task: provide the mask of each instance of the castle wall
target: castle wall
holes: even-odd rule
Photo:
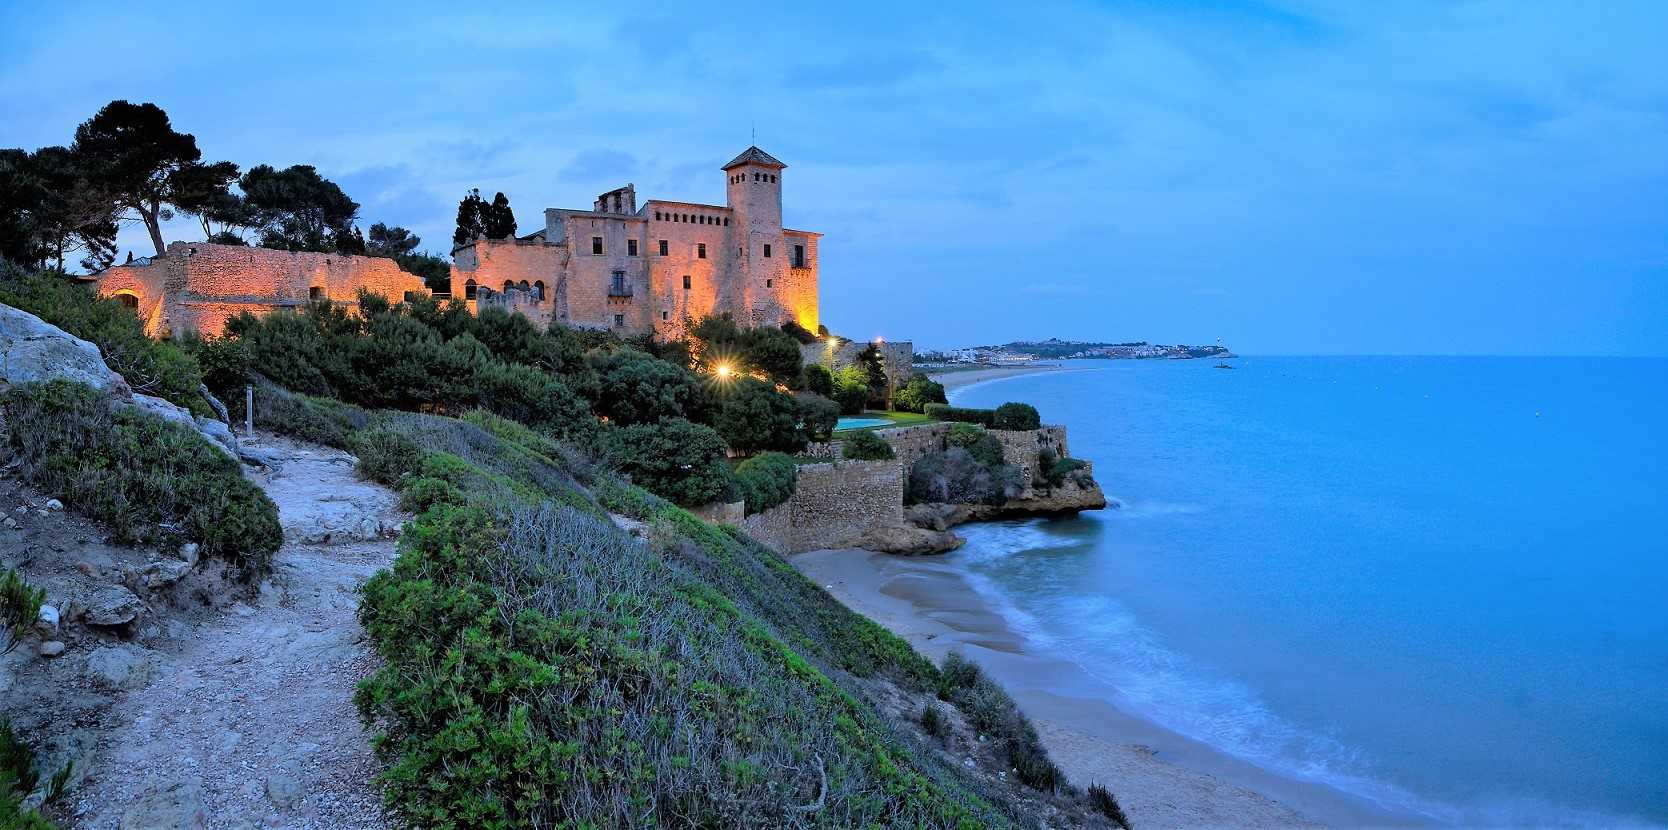
[[[614,329],[625,331],[646,331],[650,326],[650,290],[643,238],[644,219],[637,216],[564,211],[562,221],[570,254],[565,275],[566,322],[577,327]],[[624,272],[627,296],[610,295],[614,271]],[[593,237],[603,238],[603,254],[593,254]],[[638,255],[630,255],[628,243],[632,238],[638,242]]]
[[[756,540],[781,554],[851,545],[871,527],[900,525],[903,521],[904,468],[897,461],[842,461],[834,463],[802,465],[797,469],[796,490],[788,502],[744,519],[741,528]]]
[[[713,206],[652,200],[643,209],[647,220],[645,248],[651,276],[650,313],[657,334],[666,339],[676,339],[684,336],[690,323],[733,307],[734,293],[729,281],[729,271],[735,261],[729,240],[731,211]],[[659,255],[660,240],[667,241],[667,256]],[[684,289],[684,275],[689,277],[690,289]],[[706,257],[700,257],[701,245],[705,245]]]
[[[140,314],[150,333],[178,335],[190,330],[213,337],[222,333],[225,321],[245,310],[257,314],[300,307],[317,298],[342,303],[353,303],[362,288],[399,302],[409,293],[427,294],[422,279],[404,271],[390,258],[285,251],[230,245],[177,242],[169,245],[166,256],[152,259],[149,265],[118,266],[99,274],[98,287],[101,296],[132,294],[138,298]]]
[[[562,287],[560,277],[566,252],[566,248],[535,241],[481,239],[454,252],[451,273],[451,285],[454,299],[464,300],[468,296],[467,285],[472,279],[478,288],[489,288],[498,294],[490,300],[510,310],[524,314],[542,327],[562,315]],[[531,289],[527,292],[504,292],[505,281],[518,285],[525,280]],[[539,281],[544,283],[543,299],[538,299],[532,289]]]

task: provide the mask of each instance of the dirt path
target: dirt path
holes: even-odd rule
[[[352,702],[357,682],[373,667],[374,658],[356,617],[358,585],[394,559],[396,543],[388,536],[403,523],[392,493],[357,480],[345,453],[268,438],[263,443],[282,459],[276,471],[254,477],[278,503],[287,541],[275,559],[273,576],[255,600],[199,624],[158,654],[149,683],[115,701],[97,749],[97,764],[85,784],[71,794],[73,826],[88,828],[372,828],[389,826],[371,782],[378,768]]]

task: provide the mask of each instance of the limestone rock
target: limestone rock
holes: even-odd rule
[[[131,398],[131,406],[143,412],[188,427],[198,432],[212,445],[232,458],[237,458],[237,443],[224,423],[205,418],[197,418],[188,410],[159,397],[135,393]]]
[[[207,825],[203,806],[200,785],[194,781],[175,784],[136,802],[123,813],[118,830],[199,830]]]
[[[148,677],[149,665],[143,654],[132,646],[107,646],[96,649],[87,656],[86,663],[87,673],[94,684],[109,689],[133,688],[142,685]]]
[[[853,547],[882,552],[905,555],[939,554],[953,550],[965,543],[964,539],[950,532],[905,525],[871,527],[854,543]]]
[[[162,589],[180,580],[192,567],[191,563],[179,560],[165,560],[148,564],[139,570],[139,575],[146,588],[152,590]]]
[[[60,621],[60,613],[55,606],[42,604],[35,626],[37,631],[44,636],[54,635],[59,629]]]
[[[120,585],[107,585],[100,588],[87,598],[85,611],[82,618],[87,624],[102,626],[120,626],[133,622],[144,607],[142,601],[129,589]]]
[[[180,559],[193,566],[198,562],[200,547],[198,543],[194,542],[188,542],[181,545],[177,552]]]
[[[304,788],[298,778],[289,773],[293,771],[287,769],[273,772],[267,776],[265,789],[267,796],[274,805],[282,809],[291,809],[299,805],[304,797]]]
[[[66,648],[64,643],[60,641],[50,640],[39,643],[38,652],[42,657],[56,657],[62,655]]]
[[[121,376],[107,368],[95,344],[75,337],[29,313],[0,303],[0,382],[15,384],[63,379],[82,383],[125,397],[130,391]]]
[[[49,498],[45,504],[46,509],[49,511],[55,512],[63,510],[63,505],[61,501],[55,498]]]

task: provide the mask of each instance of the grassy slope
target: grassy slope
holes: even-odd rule
[[[367,586],[362,616],[387,664],[361,688],[360,704],[391,767],[384,777],[391,802],[414,823],[426,826],[819,826],[998,827],[1022,824],[1015,809],[930,753],[917,752],[861,698],[855,678],[882,678],[927,701],[941,686],[940,672],[900,639],[840,605],[776,555],[734,531],[719,528],[596,470],[518,424],[478,413],[463,421],[419,415],[394,415],[377,426],[415,437],[428,455],[405,485],[437,478],[455,486],[458,495],[435,499],[407,532],[398,563]],[[599,507],[643,521],[642,539],[614,526]]]

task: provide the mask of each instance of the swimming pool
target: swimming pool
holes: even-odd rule
[[[835,428],[836,431],[888,425],[892,423],[891,419],[880,418],[848,417],[838,418]]]

